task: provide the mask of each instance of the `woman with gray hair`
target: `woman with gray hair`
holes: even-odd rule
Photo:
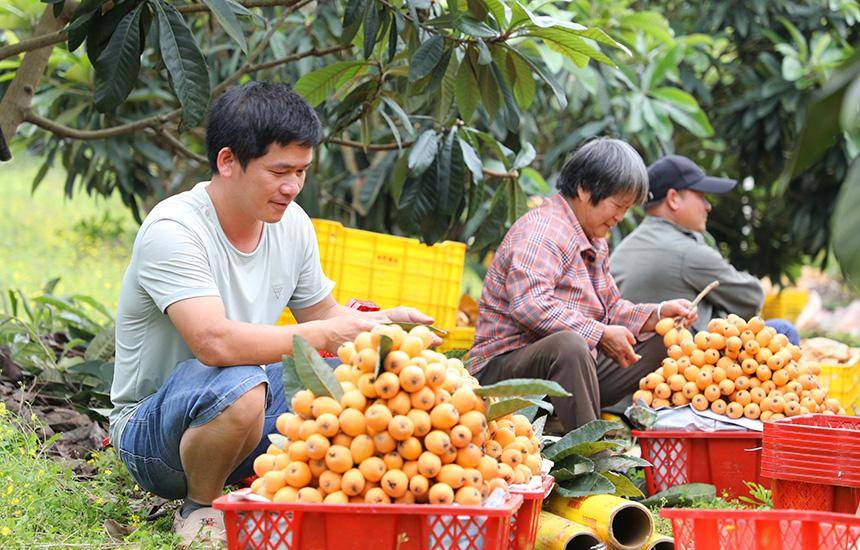
[[[601,406],[611,405],[636,390],[639,377],[656,369],[665,353],[661,340],[650,337],[661,318],[683,316],[688,327],[697,317],[689,301],[681,299],[654,304],[634,304],[621,298],[608,268],[608,246],[605,236],[621,220],[631,206],[644,203],[648,189],[647,171],[639,154],[628,144],[616,139],[598,138],[581,146],[564,166],[556,184],[560,192],[515,222],[499,246],[484,281],[469,369],[484,385],[511,378],[537,378],[554,380],[571,393],[573,397],[551,398],[556,414],[566,432],[599,417]]]

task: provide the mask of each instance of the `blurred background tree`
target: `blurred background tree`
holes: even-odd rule
[[[858,43],[859,4],[852,0],[812,0],[805,2],[634,2],[626,0],[561,2],[498,0],[426,1],[205,0],[201,2],[66,0],[4,0],[0,14],[0,124],[5,135],[45,160],[34,186],[56,162],[66,169],[65,193],[119,194],[139,218],[158,200],[208,178],[202,128],[207,102],[229,86],[253,78],[288,82],[318,108],[328,132],[300,202],[311,215],[340,220],[354,227],[418,236],[428,242],[451,238],[467,242],[478,257],[495,247],[509,224],[528,208],[528,197],[547,195],[570,150],[595,135],[613,135],[632,142],[648,162],[672,151],[692,157],[708,171],[744,180],[733,193],[717,200],[710,228],[715,241],[737,267],[777,278],[805,263],[826,261],[831,242],[830,218],[849,163],[857,154],[859,142],[843,132],[817,160],[790,177],[781,195],[775,185],[797,140],[807,105]],[[632,212],[615,237],[630,229],[642,212]]]

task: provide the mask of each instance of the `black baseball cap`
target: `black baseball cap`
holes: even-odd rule
[[[669,189],[683,190],[690,189],[705,193],[718,194],[729,192],[737,184],[737,180],[707,176],[700,167],[688,158],[678,155],[669,155],[660,158],[649,166],[647,170],[649,181],[649,189],[647,202],[657,201],[666,197]]]

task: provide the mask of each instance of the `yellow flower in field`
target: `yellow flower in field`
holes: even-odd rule
[[[11,533],[11,531],[8,526],[2,526],[4,527],[0,528],[0,535],[5,536],[9,536]]]
[[[19,504],[20,502],[21,501],[17,498],[10,500],[10,504],[14,506]]]
[[[14,486],[10,484],[10,485],[7,486],[6,494],[9,495],[13,493],[14,491]]]
[[[104,504],[104,501],[102,497],[100,495],[98,498],[97,496],[96,503],[98,505],[100,505]]]
[[[112,470],[110,469],[106,469],[105,468],[104,473],[106,476],[110,476],[112,474]]]
[[[43,469],[39,469],[37,472],[37,476],[43,476],[45,474],[45,470]]]
[[[132,514],[131,516],[131,520],[133,525],[139,525],[141,521],[141,520],[140,516],[136,514]]]

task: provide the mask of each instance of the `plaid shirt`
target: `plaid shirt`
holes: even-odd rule
[[[473,374],[479,372],[493,357],[524,347],[558,331],[571,330],[583,337],[596,357],[597,346],[607,324],[624,325],[640,340],[641,327],[656,309],[656,304],[635,304],[622,299],[609,271],[608,246],[604,238],[589,241],[568,203],[560,193],[530,211],[514,223],[500,245],[485,278],[481,297],[474,345],[470,352],[469,369]]]

